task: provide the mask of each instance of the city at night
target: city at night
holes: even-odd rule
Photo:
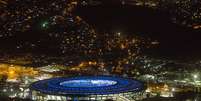
[[[0,101],[201,101],[201,0],[0,0]]]

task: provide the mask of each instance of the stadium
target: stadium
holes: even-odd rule
[[[144,87],[144,83],[141,83],[143,82],[137,80],[119,77],[105,76],[80,76],[78,77],[65,77],[53,78],[39,81],[35,82],[30,86],[31,92],[31,98],[34,100],[40,100],[47,101],[45,100],[75,101],[104,101],[110,99],[110,100],[119,101],[133,101],[138,100],[143,98]]]

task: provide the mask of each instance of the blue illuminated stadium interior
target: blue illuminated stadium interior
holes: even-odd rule
[[[117,82],[116,81],[108,80],[103,80],[89,79],[82,79],[78,80],[71,80],[65,81],[60,83],[61,86],[70,87],[102,87],[109,86],[117,84]]]
[[[138,92],[144,89],[144,84],[141,82],[137,80],[124,78],[119,77],[105,76],[82,76],[78,77],[65,77],[55,78],[44,80],[38,81],[34,83],[31,85],[31,89],[33,89],[37,91],[40,91],[41,93],[54,95],[97,95],[116,94],[130,92]]]

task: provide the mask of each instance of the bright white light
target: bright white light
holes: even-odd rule
[[[193,74],[194,79],[197,79],[198,77],[199,76],[195,74],[194,76]]]
[[[3,92],[7,92],[7,89],[3,89]]]
[[[122,33],[118,32],[117,35],[120,36],[121,34]]]
[[[172,88],[172,92],[176,91],[175,90],[175,88]]]
[[[13,89],[11,87],[10,91],[13,92]]]
[[[67,81],[60,83],[60,85],[68,87],[98,87],[109,86],[117,84],[117,82],[116,81],[108,80],[93,80],[87,79],[89,80],[85,79],[87,80],[73,80]]]

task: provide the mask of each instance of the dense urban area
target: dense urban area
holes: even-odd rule
[[[200,55],[191,51],[193,55],[176,55],[168,57],[168,54],[163,55],[162,49],[166,53],[173,50],[168,50],[170,44],[161,49],[162,45],[167,44],[167,42],[178,44],[175,40],[179,40],[182,34],[188,39],[189,37],[182,33],[175,37],[171,34],[165,43],[160,37],[164,38],[162,34],[158,36],[152,34],[159,31],[152,32],[137,30],[122,31],[112,27],[107,27],[107,25],[115,26],[116,23],[107,22],[103,20],[105,16],[101,16],[102,19],[94,23],[104,23],[103,25],[93,24],[96,19],[92,13],[83,12],[91,8],[92,9],[98,8],[98,11],[102,8],[107,8],[118,7],[118,9],[132,9],[141,9],[144,11],[148,11],[161,15],[166,16],[167,21],[178,28],[175,33],[182,31],[197,35],[197,40],[199,40],[198,34],[201,32],[201,1],[197,0],[0,0],[0,86],[0,100],[5,101],[32,101],[30,94],[30,84],[37,81],[57,77],[68,77],[88,75],[93,76],[101,75],[114,76],[136,79],[144,82],[146,86],[142,97],[138,101],[201,101],[201,60]],[[55,100],[63,100],[60,98],[47,96],[44,100],[50,101]],[[196,41],[196,47],[199,47],[201,41]],[[136,101],[132,98],[125,98],[129,101]],[[94,12],[104,14],[106,11]],[[123,19],[117,19],[121,22],[127,18]],[[87,16],[92,16],[88,20]],[[150,16],[145,16],[147,20]],[[154,25],[154,23],[150,23],[149,25]],[[101,26],[100,28],[96,26]]]

